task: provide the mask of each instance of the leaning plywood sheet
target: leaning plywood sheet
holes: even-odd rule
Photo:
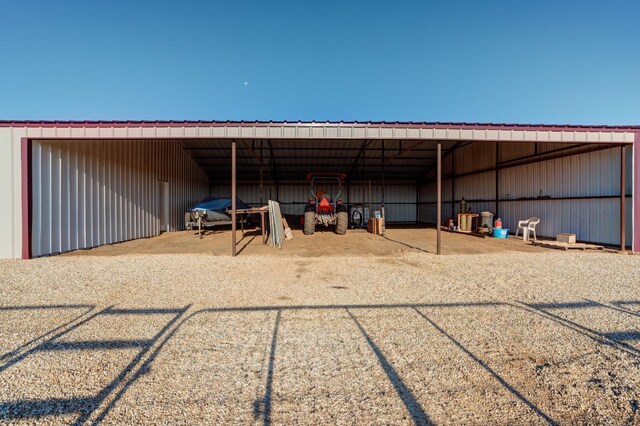
[[[271,200],[268,201],[269,211],[270,232],[271,236],[271,246],[281,248],[283,243],[284,235],[284,228],[279,203]]]

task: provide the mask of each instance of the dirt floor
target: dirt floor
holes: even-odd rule
[[[346,239],[328,233],[305,239],[299,234],[281,250],[250,244],[238,258],[228,257],[228,232],[199,241],[187,232],[66,255],[25,261],[0,259],[0,421],[23,424],[521,424],[640,424],[640,257],[598,252],[565,252],[528,247],[520,241],[497,241],[445,234],[445,250],[475,250],[476,254],[431,255],[430,230],[388,232],[396,242],[355,232]],[[179,254],[161,253],[164,240]],[[125,250],[138,247],[140,254]]]
[[[268,243],[263,245],[260,229],[245,230],[243,237],[241,230],[237,231],[238,252],[242,255],[275,255],[315,257],[331,254],[337,255],[386,256],[406,252],[415,252],[436,253],[436,230],[431,228],[388,228],[384,237],[371,234],[363,230],[349,230],[345,236],[338,235],[329,230],[321,230],[310,236],[304,235],[301,230],[293,230],[293,239],[284,242],[282,249],[275,249]],[[183,253],[225,255],[231,255],[231,231],[227,230],[207,231],[201,240],[196,231],[184,231],[172,233],[165,233],[157,237],[135,240],[123,243],[72,252],[66,255],[86,255],[113,256],[136,253],[153,254]],[[525,243],[520,239],[511,238],[507,239],[483,238],[461,233],[442,232],[442,254],[468,254],[526,252],[539,252],[544,250]]]

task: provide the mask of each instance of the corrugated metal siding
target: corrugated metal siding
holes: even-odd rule
[[[519,198],[530,198],[542,196],[559,197],[595,197],[620,196],[620,147],[604,150],[514,167],[500,170],[499,213],[505,226],[514,230],[518,221],[533,216],[540,216],[539,235],[552,237],[561,232],[575,233],[578,239],[609,244],[619,244],[619,198],[602,198],[575,200],[515,200]],[[467,204],[474,212],[487,211],[495,212],[495,172],[485,172],[461,177],[455,180],[455,199],[477,200]],[[472,155],[456,156],[457,165],[467,172],[482,169],[489,164],[489,158],[481,158],[477,163]],[[419,221],[435,223],[436,213],[435,204],[420,205]],[[443,183],[443,218],[451,217],[451,194],[447,189],[451,183],[447,179]],[[436,195],[434,182],[422,186],[421,200],[434,203]],[[628,198],[626,210],[626,241],[630,243],[632,236],[631,215],[632,201]],[[632,159],[628,148],[627,161],[627,193],[631,194],[632,176]],[[527,155],[525,150],[517,148],[512,143],[507,154],[511,158],[517,150],[518,156]],[[453,207],[457,214],[458,203]],[[545,145],[545,150],[553,149]]]
[[[532,155],[535,153],[535,145],[526,143],[500,143],[499,152],[500,161],[503,162]],[[495,158],[493,165],[495,164]]]
[[[475,143],[459,148],[455,153],[455,174],[462,174],[478,170],[486,169],[495,166],[496,154],[496,144],[492,143]]]
[[[385,215],[388,222],[416,222],[416,188],[414,183],[385,183],[384,193],[385,197]],[[310,197],[308,181],[286,181],[281,183],[276,187],[275,183],[264,183],[263,188],[263,201],[270,199],[278,199],[281,204],[281,210],[283,214],[302,215],[304,211],[304,206]],[[362,203],[364,198],[365,203],[369,204],[369,187],[368,182],[351,182],[348,186],[344,184],[342,190],[342,196],[344,201],[350,204],[357,204]],[[237,193],[241,200],[250,205],[260,205],[260,192],[259,183],[253,182],[248,183],[238,182]],[[371,205],[373,210],[379,210],[382,202],[382,184],[378,182],[371,182]],[[211,191],[211,196],[229,196],[231,189],[229,182],[212,184]],[[331,194],[337,193],[337,185],[318,185],[318,189],[325,190]]]
[[[42,125],[18,123],[0,129],[0,183],[2,199],[7,199],[11,201],[0,207],[0,233],[3,237],[0,241],[0,257],[20,257],[22,244],[22,228],[20,138],[41,139],[55,138],[120,140],[125,139],[200,138],[229,140],[238,138],[279,140],[295,138],[300,140],[331,139],[351,142],[356,139],[377,140],[381,139],[410,140],[424,139],[446,141],[453,143],[463,140],[514,142],[519,141],[539,142],[539,151],[543,152],[560,147],[559,143],[591,142],[596,143],[632,143],[636,139],[632,128],[622,131],[603,128],[576,127],[567,129],[515,127],[477,129],[451,124],[450,128],[439,126],[431,128],[427,123],[417,127],[400,123],[392,127],[381,127],[374,123],[369,123],[365,126],[345,123],[254,123],[250,125],[232,122],[227,125],[200,123],[186,123],[182,126],[175,123],[149,123],[91,124],[51,123]],[[610,227],[612,233],[616,233],[615,227]],[[444,165],[447,174],[447,159]],[[484,142],[485,146],[493,144]],[[628,185],[632,184],[629,178]]]
[[[158,203],[159,181],[168,181],[170,185],[170,232],[184,227],[183,213],[188,207],[208,194],[208,181],[203,173],[182,149],[179,142],[167,140],[155,141],[94,140],[84,141],[34,141],[32,161],[33,216],[32,227],[32,254],[38,256],[113,243],[159,234],[159,209]]]
[[[517,221],[533,216],[541,217],[541,221],[537,228],[538,235],[554,237],[561,232],[575,233],[579,240],[598,242],[615,245],[619,244],[619,211],[619,199],[615,198],[611,199],[560,200],[511,202],[501,203],[500,208],[500,214],[503,219],[504,225],[514,231],[517,226]],[[630,244],[632,235],[631,222],[631,216],[632,200],[626,199],[626,241]]]
[[[559,197],[591,197],[618,196],[620,192],[620,147],[588,153],[500,170],[500,198],[509,200],[542,196]],[[517,225],[517,221],[532,216],[537,216],[542,219],[539,226],[541,235],[553,237],[560,232],[576,233],[577,239],[612,244],[619,244],[619,198],[603,198],[602,199],[509,201],[501,202],[500,213],[506,225],[513,228]],[[632,204],[627,199],[626,240],[631,242],[632,232],[630,211]],[[631,192],[631,172],[630,155],[627,155],[627,193]]]
[[[436,209],[437,195],[436,191],[437,187],[436,182],[430,182],[421,186],[419,193],[418,221],[425,223],[436,223],[437,215],[437,207]],[[452,197],[452,182],[449,178],[442,181],[442,215],[443,219],[453,216],[453,207],[454,207],[450,201]]]
[[[400,123],[396,127],[378,126],[375,122],[364,126],[353,123],[259,123],[251,125],[244,125],[240,123],[229,123],[225,125],[212,125],[205,123],[181,126],[158,123],[154,125],[138,125],[132,122],[126,126],[92,126],[82,127],[72,126],[62,123],[56,126],[36,127],[32,126],[22,127],[18,124],[14,128],[25,129],[28,137],[36,139],[77,137],[82,138],[118,139],[127,138],[231,138],[264,139],[378,139],[413,140],[424,139],[446,141],[473,140],[480,141],[498,141],[509,142],[516,141],[565,143],[576,142],[611,143],[624,142],[633,143],[635,134],[630,130],[600,128],[548,129],[536,128],[528,129],[505,126],[505,129],[475,128],[468,128],[452,122],[448,128],[430,127],[427,122],[418,127],[412,126],[407,127]]]

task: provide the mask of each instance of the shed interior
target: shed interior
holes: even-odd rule
[[[514,230],[518,220],[533,216],[542,218],[537,235],[553,238],[559,232],[575,233],[580,241],[620,245],[622,176],[626,179],[625,222],[631,224],[631,155],[625,155],[623,175],[622,152],[631,150],[623,145],[595,144],[411,140],[351,139],[258,139],[185,138],[181,139],[65,140],[34,140],[32,159],[32,243],[34,256],[63,252],[156,235],[163,229],[173,231],[183,229],[183,211],[206,196],[231,196],[232,143],[237,143],[237,195],[247,204],[258,207],[270,199],[280,201],[283,214],[302,215],[309,196],[307,174],[313,172],[331,172],[348,174],[342,190],[346,204],[364,204],[378,211],[384,202],[386,222],[390,225],[436,225],[436,167],[438,142],[442,149],[442,219],[456,216],[463,196],[472,212],[490,211],[503,219],[504,226]],[[171,200],[170,218],[163,220],[159,208],[159,182],[166,182]],[[632,229],[625,226],[625,241],[631,242]]]
[[[625,145],[598,144],[452,141],[442,141],[442,219],[457,216],[463,197],[473,212],[489,211],[502,218],[505,225],[513,230],[519,220],[534,216],[541,217],[539,236],[553,238],[560,232],[574,232],[580,241],[614,245],[620,245],[621,151]],[[342,191],[348,204],[371,204],[372,210],[379,210],[384,201],[387,224],[407,224],[436,225],[436,140],[237,140],[237,195],[246,203],[256,207],[268,199],[279,200],[284,214],[301,215],[309,197],[306,177],[309,172],[331,172],[348,174]],[[181,145],[209,178],[211,196],[226,196],[230,195],[231,157],[231,140],[184,140]],[[631,155],[625,155],[625,223],[631,223]],[[626,241],[630,241],[632,230],[625,225]]]

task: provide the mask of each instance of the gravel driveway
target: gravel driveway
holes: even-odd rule
[[[346,256],[317,258],[267,255],[238,257],[169,254],[106,256],[61,256],[27,261],[0,261],[0,418],[11,423],[200,424],[238,423],[281,424],[508,424],[583,423],[640,424],[640,256],[545,251],[534,253],[435,256],[423,253],[399,253],[394,256]]]

